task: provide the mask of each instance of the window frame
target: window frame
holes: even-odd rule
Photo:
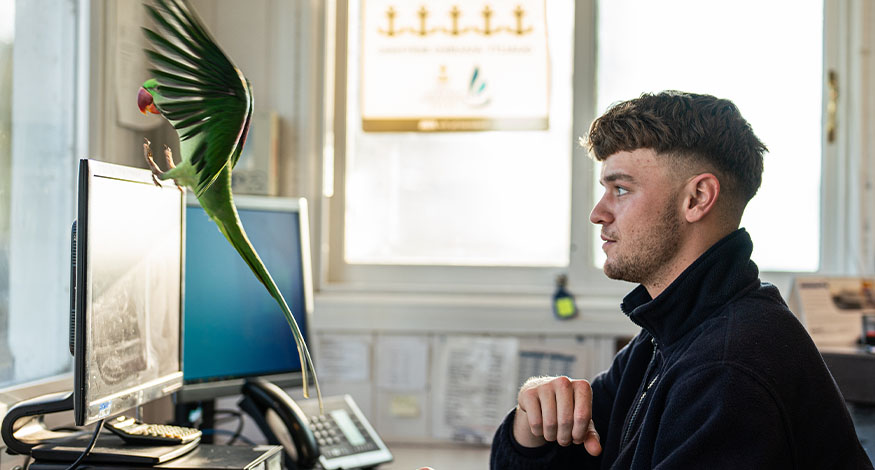
[[[326,60],[326,95],[335,92],[325,100],[331,105],[325,107],[323,162],[323,209],[321,229],[324,241],[321,256],[320,288],[329,292],[352,291],[494,294],[498,293],[543,294],[552,290],[554,277],[560,273],[568,273],[570,290],[580,297],[614,297],[629,291],[633,285],[607,279],[601,270],[592,265],[590,249],[593,237],[588,215],[594,203],[591,183],[594,166],[583,148],[574,146],[572,158],[572,204],[570,261],[568,268],[538,268],[350,265],[343,261],[345,160],[346,142],[346,90],[347,18],[346,2],[332,2],[326,14],[326,45],[334,45],[335,54]],[[794,277],[801,274],[858,273],[873,268],[860,266],[855,260],[861,255],[875,251],[871,246],[864,246],[864,241],[875,237],[864,232],[867,222],[861,215],[875,206],[872,202],[861,207],[851,196],[866,188],[854,169],[866,162],[860,157],[852,157],[852,150],[861,144],[852,141],[853,128],[839,125],[836,142],[827,143],[825,125],[822,138],[821,229],[820,269],[814,273],[763,271],[760,278],[777,285],[787,297]],[[848,90],[845,97],[867,85],[853,78],[861,58],[852,55],[853,45],[865,40],[861,10],[867,6],[832,0],[824,0],[824,76],[823,106],[825,118],[828,101],[827,76],[828,70],[837,70],[841,81],[839,89]],[[574,70],[592,71],[574,74],[573,129],[582,134],[595,117],[595,80],[597,0],[577,0],[575,4]],[[853,125],[863,112],[840,98],[838,105],[838,120]]]
[[[325,140],[328,144],[323,153],[323,168],[329,177],[323,180],[323,236],[327,243],[321,254],[322,267],[320,287],[325,290],[443,293],[491,293],[542,294],[553,291],[556,275],[567,273],[574,293],[603,293],[607,291],[620,292],[625,288],[621,283],[607,279],[588,260],[587,247],[592,236],[582,219],[588,220],[589,208],[582,214],[581,199],[584,207],[592,202],[588,184],[581,181],[591,179],[591,163],[584,150],[573,143],[571,184],[572,210],[571,227],[571,243],[568,267],[513,267],[349,264],[343,260],[345,225],[345,177],[347,141],[346,116],[347,53],[348,37],[348,2],[332,2],[333,10],[329,10],[326,30],[327,43],[333,43],[335,54],[326,62],[326,77],[334,77],[326,86],[326,93],[334,92],[326,101]],[[574,81],[572,128],[579,129],[593,119],[594,93],[579,93],[581,76],[588,82],[582,88],[592,90],[593,74],[575,74]],[[575,27],[574,67],[594,58],[595,38],[591,29]],[[594,2],[575,2],[575,24],[594,22]]]

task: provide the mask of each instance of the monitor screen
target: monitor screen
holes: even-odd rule
[[[178,396],[180,402],[200,401],[238,393],[246,377],[263,377],[282,386],[300,385],[301,367],[295,342],[282,310],[246,264],[200,207],[194,198],[190,197],[186,217],[186,241],[185,311],[183,343],[183,365],[185,386]],[[306,340],[312,303],[309,238],[306,201],[302,199],[247,196],[234,196],[243,227],[289,306]]]
[[[171,182],[165,182],[161,188],[153,183],[149,171],[83,159],[80,163],[74,285],[71,290],[74,301],[74,412],[76,424],[82,426],[171,394],[182,385],[180,342],[184,248],[184,193]]]

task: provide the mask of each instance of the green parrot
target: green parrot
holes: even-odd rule
[[[164,150],[168,171],[162,171],[154,161],[148,140],[144,144],[144,154],[153,174],[153,180],[160,185],[159,180],[170,180],[193,191],[203,209],[244,260],[281,308],[293,332],[302,366],[304,396],[309,397],[308,369],[311,373],[321,408],[322,399],[309,351],[290,309],[271,276],[249,240],[240,221],[231,190],[231,173],[240,156],[249,128],[253,112],[253,98],[249,81],[221,50],[185,0],[156,0],[158,7],[145,5],[164,36],[144,27],[144,32],[156,50],[145,50],[155,67],[150,70],[154,77],[146,81],[139,90],[137,100],[141,112],[159,114],[169,121],[178,132],[180,141],[181,162],[175,165],[169,147]]]

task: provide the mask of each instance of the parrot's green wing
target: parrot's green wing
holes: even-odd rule
[[[198,197],[210,186],[226,165],[235,166],[248,131],[253,110],[252,94],[248,81],[217,45],[195,14],[186,4],[177,0],[156,0],[158,7],[145,5],[159,29],[166,34],[161,35],[147,28],[143,30],[156,49],[146,51],[155,67],[150,70],[157,82],[152,93],[157,107],[179,133],[183,162],[192,165],[196,176],[195,192]]]
[[[305,397],[308,397],[308,368],[311,372],[321,408],[321,394],[310,354],[291,310],[248,238],[238,216],[231,189],[231,171],[240,156],[253,112],[252,95],[248,81],[219,48],[185,0],[156,0],[157,6],[146,6],[158,27],[157,32],[144,28],[145,33],[155,48],[146,52],[155,66],[151,71],[155,78],[146,81],[143,86],[157,109],[176,129],[180,137],[182,162],[169,170],[157,173],[159,179],[172,179],[193,189],[201,206],[278,303],[292,330],[301,361]]]

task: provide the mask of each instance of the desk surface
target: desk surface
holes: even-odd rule
[[[378,470],[415,470],[421,467],[431,467],[437,470],[483,470],[489,468],[489,458],[490,448],[481,446],[444,444],[396,444],[386,443],[395,458],[393,462],[380,466]]]
[[[394,457],[394,461],[380,466],[378,470],[415,470],[421,467],[428,466],[438,470],[484,470],[489,468],[489,447],[466,445],[440,444],[389,444],[388,445]],[[4,453],[0,457],[0,470],[11,470],[25,461],[24,456],[11,456]]]

